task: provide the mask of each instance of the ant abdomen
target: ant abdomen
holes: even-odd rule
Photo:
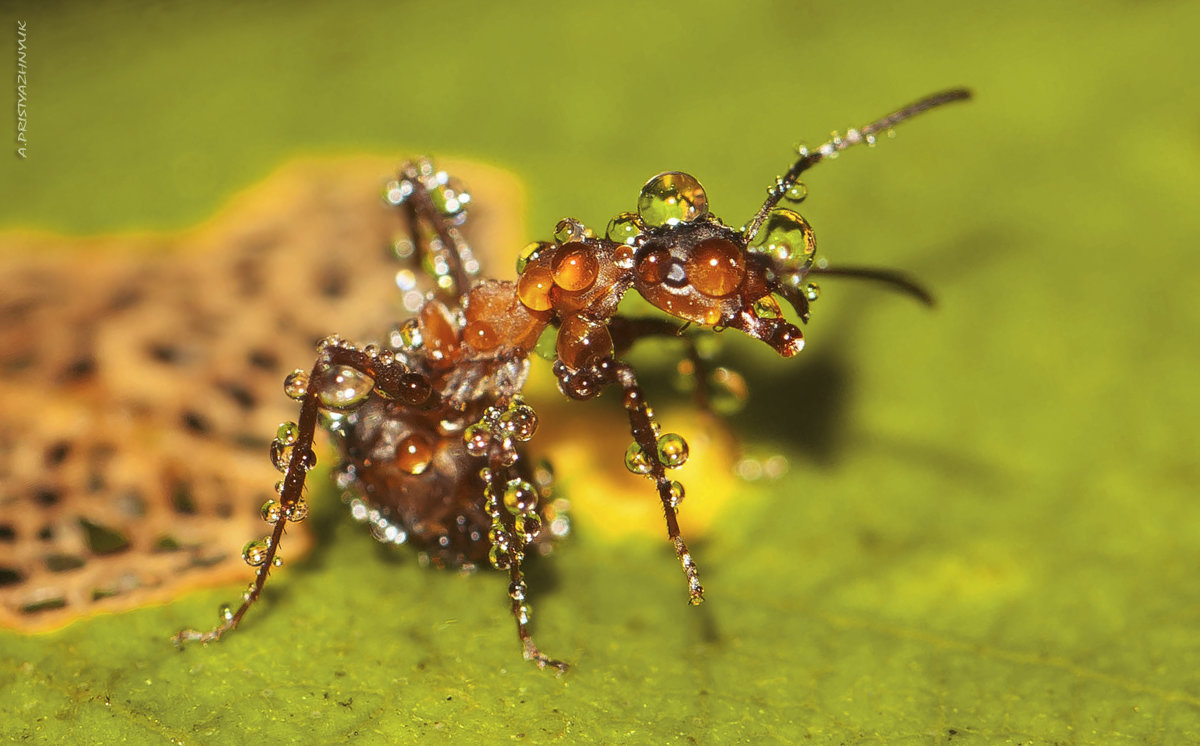
[[[410,543],[434,566],[471,568],[490,564],[489,553],[496,541],[493,533],[494,516],[480,497],[489,488],[480,474],[484,462],[471,452],[463,434],[467,424],[483,420],[490,404],[478,401],[466,412],[420,411],[375,394],[333,428],[337,446],[343,461],[340,481],[347,486],[345,497],[355,518],[367,523],[374,538],[386,543]],[[548,474],[536,474],[525,457],[516,460],[511,478],[532,484],[536,502],[524,527],[534,547],[547,550],[552,531],[540,527],[550,527],[558,516],[548,503]]]

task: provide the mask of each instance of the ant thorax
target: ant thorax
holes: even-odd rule
[[[807,169],[923,111],[970,96],[961,88],[930,96],[800,156],[768,190],[767,200],[742,229],[731,228],[710,213],[706,193],[695,177],[679,172],[660,173],[641,188],[636,211],[617,214],[601,237],[573,218],[559,222],[552,242],[531,243],[518,257],[516,282],[478,279],[479,267],[461,233],[470,197],[457,182],[422,159],[405,165],[385,190],[385,200],[407,216],[412,243],[435,286],[413,317],[399,325],[384,346],[353,344],[332,336],[321,343],[312,370],[295,370],[285,381],[285,392],[301,404],[298,421],[281,424],[270,455],[283,476],[261,514],[273,528],[270,536],[246,545],[243,558],[258,571],[238,610],[224,609],[220,626],[209,632],[182,631],[176,639],[209,641],[234,628],[261,593],[288,522],[306,517],[305,476],[315,463],[312,447],[318,424],[331,433],[342,463],[334,473],[356,519],[366,522],[379,541],[411,544],[433,565],[470,568],[487,565],[509,574],[508,595],[526,659],[563,670],[567,665],[540,652],[531,637],[523,562],[529,552],[545,553],[568,530],[563,501],[551,498],[549,469],[533,467],[524,447],[537,431],[538,416],[522,397],[533,351],[549,328],[557,331],[552,364],[561,392],[571,399],[590,399],[611,385],[619,388],[633,441],[624,455],[627,469],[650,479],[662,504],[668,536],[686,578],[688,603],[700,604],[704,592],[695,562],[681,534],[677,517],[686,490],[668,473],[688,461],[688,444],[678,433],[662,432],[625,353],[637,342],[658,337],[679,340],[696,379],[699,407],[708,408],[703,392],[709,373],[688,329],[738,330],[790,358],[803,349],[802,331],[782,312],[778,297],[805,323],[820,289],[808,279],[813,274],[853,275],[885,281],[928,301],[928,295],[900,273],[884,270],[815,266],[816,237],[804,217],[779,202],[799,203],[807,192],[798,177]],[[632,289],[665,315],[644,318],[622,315],[617,304]]]

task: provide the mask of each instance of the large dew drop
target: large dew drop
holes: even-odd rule
[[[322,372],[314,383],[317,388],[317,396],[322,406],[330,409],[341,410],[351,409],[364,401],[374,387],[374,380],[366,374],[351,367],[343,365],[330,368]]]
[[[675,433],[667,433],[660,436],[657,440],[657,447],[659,460],[666,468],[677,468],[685,464],[689,456],[689,448],[686,440],[681,436]]]
[[[625,456],[625,464],[627,469],[632,473],[642,475],[647,474],[651,471],[651,466],[650,462],[642,448],[635,442],[628,447]]]
[[[536,508],[538,495],[531,483],[521,479],[513,479],[507,483],[503,499],[504,505],[511,514],[518,515],[531,512]]]
[[[269,541],[265,538],[248,542],[243,549],[242,557],[247,564],[255,567],[263,565],[267,560],[269,549]]]
[[[708,214],[708,203],[706,193],[697,179],[689,174],[678,172],[664,172],[654,177],[642,188],[638,201],[638,214],[645,225],[652,227],[672,226],[697,220]]]
[[[800,272],[806,270],[812,263],[816,247],[814,232],[806,220],[796,212],[785,208],[778,208],[770,212],[765,222],[750,244],[752,250],[770,255],[784,264],[789,271]]]

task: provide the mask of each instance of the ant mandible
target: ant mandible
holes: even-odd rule
[[[553,368],[561,392],[572,399],[592,399],[610,384],[620,386],[634,441],[624,456],[627,468],[652,480],[664,509],[668,535],[687,580],[689,603],[700,604],[704,595],[697,568],[675,517],[685,489],[667,473],[688,460],[687,441],[673,433],[661,433],[632,366],[621,357],[639,338],[681,335],[680,324],[737,329],[791,358],[803,348],[801,329],[785,319],[775,296],[785,299],[804,323],[817,290],[806,278],[814,274],[854,275],[888,282],[928,302],[928,294],[896,271],[814,267],[815,238],[806,219],[778,203],[803,199],[802,172],[855,144],[874,144],[877,135],[924,111],[971,97],[968,90],[954,89],[931,95],[810,151],[804,148],[744,229],[730,228],[709,212],[705,191],[695,177],[675,171],[657,175],[642,188],[636,211],[615,216],[602,239],[572,218],[558,223],[553,242],[533,243],[520,254],[517,281],[475,280],[479,267],[460,231],[469,197],[458,184],[423,159],[405,165],[384,196],[408,217],[413,243],[437,284],[415,316],[396,329],[386,346],[351,344],[333,335],[322,342],[311,371],[296,370],[285,379],[284,392],[301,403],[298,421],[280,424],[270,455],[283,477],[261,514],[272,527],[269,537],[246,544],[242,557],[258,570],[236,610],[223,606],[220,625],[208,632],[181,631],[174,640],[213,641],[234,628],[261,594],[288,523],[305,519],[305,475],[316,464],[312,447],[318,420],[330,431],[342,460],[335,479],[348,495],[352,513],[381,541],[414,544],[433,565],[472,568],[485,564],[508,573],[511,607],[526,660],[565,671],[567,664],[544,655],[531,639],[523,564],[527,551],[548,551],[551,538],[567,533],[566,517],[550,498],[548,472],[531,467],[521,445],[535,434],[539,418],[521,396],[534,347],[549,326],[557,329]],[[672,318],[630,318],[618,313],[618,302],[631,289]],[[700,362],[689,336],[682,336],[693,362]]]

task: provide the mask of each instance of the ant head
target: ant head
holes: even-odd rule
[[[951,89],[926,97],[858,129],[850,129],[812,151],[800,147],[799,156],[784,175],[776,179],[759,211],[741,231],[732,230],[710,214],[705,190],[693,176],[678,172],[661,173],[642,188],[636,213],[621,214],[609,225],[608,240],[626,244],[629,268],[633,270],[633,286],[649,303],[678,318],[706,325],[735,328],[768,344],[785,358],[796,354],[804,347],[800,329],[783,318],[776,295],[789,303],[803,323],[809,317],[809,301],[815,299],[819,289],[805,279],[811,271],[857,276],[887,282],[929,304],[929,294],[901,274],[887,270],[845,268],[834,270],[812,268],[816,239],[807,221],[793,210],[778,206],[781,201],[801,202],[807,194],[799,176],[818,163],[858,144],[874,145],[879,133],[891,133],[893,126],[930,109],[971,97],[966,89]]]
[[[898,272],[877,269],[813,267],[815,240],[811,226],[799,213],[778,204],[802,202],[806,191],[799,178],[805,170],[855,144],[873,144],[879,132],[889,132],[893,126],[924,111],[971,96],[965,89],[954,89],[929,96],[858,129],[852,129],[811,151],[800,148],[799,157],[768,191],[767,199],[743,229],[737,231],[710,214],[706,192],[695,178],[682,172],[666,172],[652,178],[640,191],[637,211],[618,214],[609,224],[602,240],[575,219],[565,219],[557,225],[553,243],[539,242],[526,247],[518,260],[517,298],[533,314],[554,314],[560,324],[557,346],[559,361],[573,370],[612,354],[615,344],[606,322],[616,314],[621,296],[632,287],[652,305],[679,319],[720,329],[733,328],[766,343],[784,357],[794,356],[804,347],[801,330],[783,317],[777,297],[789,303],[802,323],[809,318],[809,302],[817,297],[817,287],[805,279],[811,273],[848,275],[883,281],[929,303],[928,293]]]
[[[678,172],[666,172],[652,178],[641,190],[637,212],[620,215],[609,228],[610,240],[627,225],[626,242],[635,249],[631,259],[633,286],[649,303],[677,318],[719,328],[734,328],[763,341],[787,358],[798,353],[804,345],[800,329],[783,318],[776,295],[788,301],[803,322],[808,319],[808,292],[804,280],[815,256],[815,235],[806,220],[796,212],[782,208],[771,210],[764,225],[753,234],[730,229],[709,213],[705,190],[693,176]]]

